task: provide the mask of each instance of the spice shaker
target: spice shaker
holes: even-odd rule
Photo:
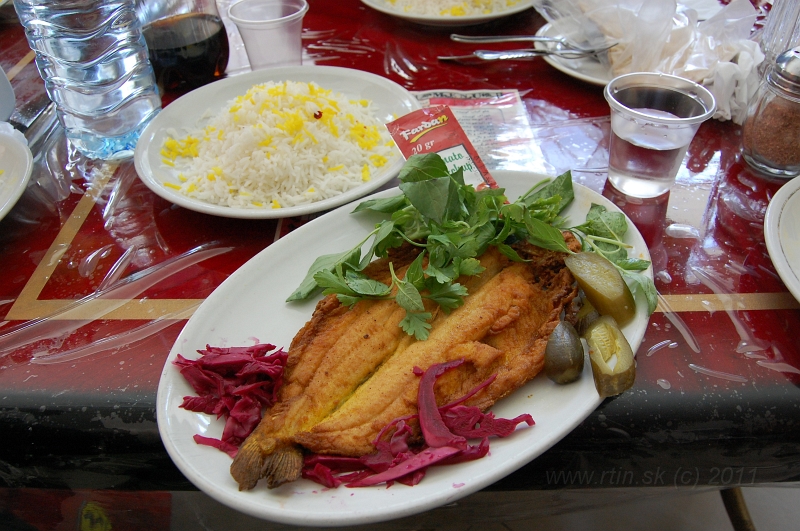
[[[752,167],[770,176],[784,178],[791,178],[800,174],[800,47],[796,47],[779,55],[774,65],[770,67],[763,82],[749,105],[742,132],[743,157]]]

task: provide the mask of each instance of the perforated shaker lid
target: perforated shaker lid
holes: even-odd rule
[[[800,96],[800,47],[796,47],[785,52],[779,55],[774,66],[768,75],[768,79],[771,83],[795,96]]]

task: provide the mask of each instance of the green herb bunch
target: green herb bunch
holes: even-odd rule
[[[508,202],[503,189],[477,189],[464,183],[461,168],[451,173],[438,153],[410,156],[399,175],[401,195],[361,202],[352,213],[372,211],[388,216],[351,250],[317,257],[301,284],[286,301],[303,300],[322,289],[323,294],[336,294],[342,304],[351,306],[364,299],[394,299],[407,312],[400,325],[405,332],[423,341],[429,336],[431,313],[425,310],[424,298],[434,302],[446,313],[463,304],[467,289],[456,281],[461,275],[479,275],[483,270],[478,258],[492,245],[513,261],[524,261],[509,244],[522,240],[549,250],[569,252],[562,234],[565,221],[559,214],[575,198],[570,173],[539,183],[512,203]],[[600,205],[593,205],[584,224],[571,229],[581,241],[584,250],[600,253],[617,265],[634,288],[644,289],[652,313],[657,302],[655,289],[651,279],[640,273],[649,266],[649,262],[627,258],[627,245],[621,242],[628,225],[623,214],[608,211]],[[387,256],[388,249],[401,246],[405,241],[422,249],[401,280],[390,265],[392,284],[388,285],[370,278],[362,272],[374,258]],[[365,253],[365,245],[371,238],[371,242]]]

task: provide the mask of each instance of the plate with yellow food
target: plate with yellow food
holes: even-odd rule
[[[474,189],[435,160],[415,156],[400,170],[401,185],[321,216],[271,245],[230,276],[195,312],[172,347],[159,382],[157,404],[159,430],[168,453],[185,476],[208,495],[237,510],[261,518],[296,525],[348,526],[400,518],[450,503],[490,485],[539,456],[584,420],[608,396],[619,394],[635,383],[634,353],[641,344],[656,297],[647,247],[640,233],[618,208],[596,192],[571,182],[569,174],[551,180],[532,173],[497,171],[493,175],[501,189]],[[219,389],[231,389],[229,398],[220,399]]]
[[[414,23],[431,26],[465,26],[481,24],[522,12],[532,7],[532,0],[361,0],[364,4],[378,11]]]
[[[225,217],[260,219],[296,216],[328,210],[354,200],[376,190],[396,176],[404,160],[385,128],[385,124],[419,107],[417,100],[406,90],[388,79],[362,71],[336,67],[304,66],[265,69],[217,81],[188,93],[165,107],[147,126],[136,147],[134,161],[139,178],[156,194],[180,206],[203,213]]]

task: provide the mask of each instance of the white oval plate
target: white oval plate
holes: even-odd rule
[[[800,192],[800,178],[794,178],[783,185],[771,200],[766,211],[764,227],[766,246],[777,272],[792,295],[800,302]]]
[[[0,134],[0,174],[0,221],[4,218],[17,202],[25,190],[31,175],[33,167],[33,156],[27,145],[10,135]]]
[[[213,115],[235,97],[243,94],[254,85],[271,81],[276,82],[285,81],[314,82],[323,87],[356,99],[367,99],[373,101],[375,113],[379,120],[387,123],[420,107],[419,101],[405,89],[388,79],[369,73],[353,69],[319,66],[291,66],[260,70],[217,81],[188,93],[165,107],[146,127],[135,149],[134,162],[139,177],[153,192],[165,199],[190,210],[223,217],[254,219],[278,218],[304,215],[327,210],[350,202],[375,190],[396,176],[405,161],[400,154],[374,174],[370,181],[331,198],[292,207],[255,209],[236,208],[213,204],[189,197],[165,186],[165,182],[180,184],[177,171],[163,164],[160,151],[169,129],[179,130],[197,128],[201,117],[209,111]]]
[[[8,78],[4,71],[0,66],[0,121],[7,121],[15,109],[15,94]],[[2,5],[2,0],[0,0],[0,5]]]
[[[565,59],[550,55],[542,57],[546,62],[558,70],[572,77],[588,83],[604,86],[613,78],[609,68],[593,58],[571,59]],[[543,36],[557,38],[562,38],[549,22],[540,28],[536,33],[537,36]],[[546,45],[542,43],[533,43],[537,49],[546,49]]]
[[[511,15],[524,11],[532,7],[532,0],[523,0],[518,4],[508,9],[487,14],[463,16],[444,16],[424,15],[404,12],[396,9],[385,0],[360,0],[366,5],[380,12],[419,24],[433,26],[467,26],[480,24]]]
[[[531,461],[571,431],[601,403],[592,378],[590,364],[586,362],[583,376],[575,383],[560,386],[541,375],[496,404],[491,410],[499,417],[511,418],[524,413],[532,414],[536,426],[520,429],[507,439],[492,439],[489,455],[477,461],[429,469],[421,483],[410,488],[403,485],[328,489],[305,479],[270,490],[261,481],[254,490],[241,492],[228,471],[232,460],[225,453],[210,447],[197,445],[192,438],[194,434],[220,438],[224,421],[179,408],[183,397],[194,393],[172,362],[179,353],[193,360],[206,345],[231,346],[268,342],[288,348],[291,340],[312,314],[317,300],[288,304],[283,301],[303,279],[309,266],[318,255],[344,251],[359,242],[379,218],[368,215],[350,215],[353,207],[347,205],[307,223],[265,249],[232,274],[200,305],[176,340],[163,369],[157,393],[157,417],[160,434],[167,451],[181,472],[202,491],[225,505],[252,516],[294,525],[339,526],[362,524],[407,516],[452,502],[488,486]],[[599,203],[614,211],[620,210],[608,200],[589,189],[575,183],[575,199],[565,212],[572,225],[583,222],[591,203]],[[538,175],[498,170],[492,175],[510,198],[516,198],[541,179]],[[644,297],[637,298],[637,317],[622,330],[635,351],[641,343],[648,323]],[[631,256],[650,260],[646,244],[630,219],[626,242],[633,246]],[[373,198],[398,194],[398,189],[383,191]]]

